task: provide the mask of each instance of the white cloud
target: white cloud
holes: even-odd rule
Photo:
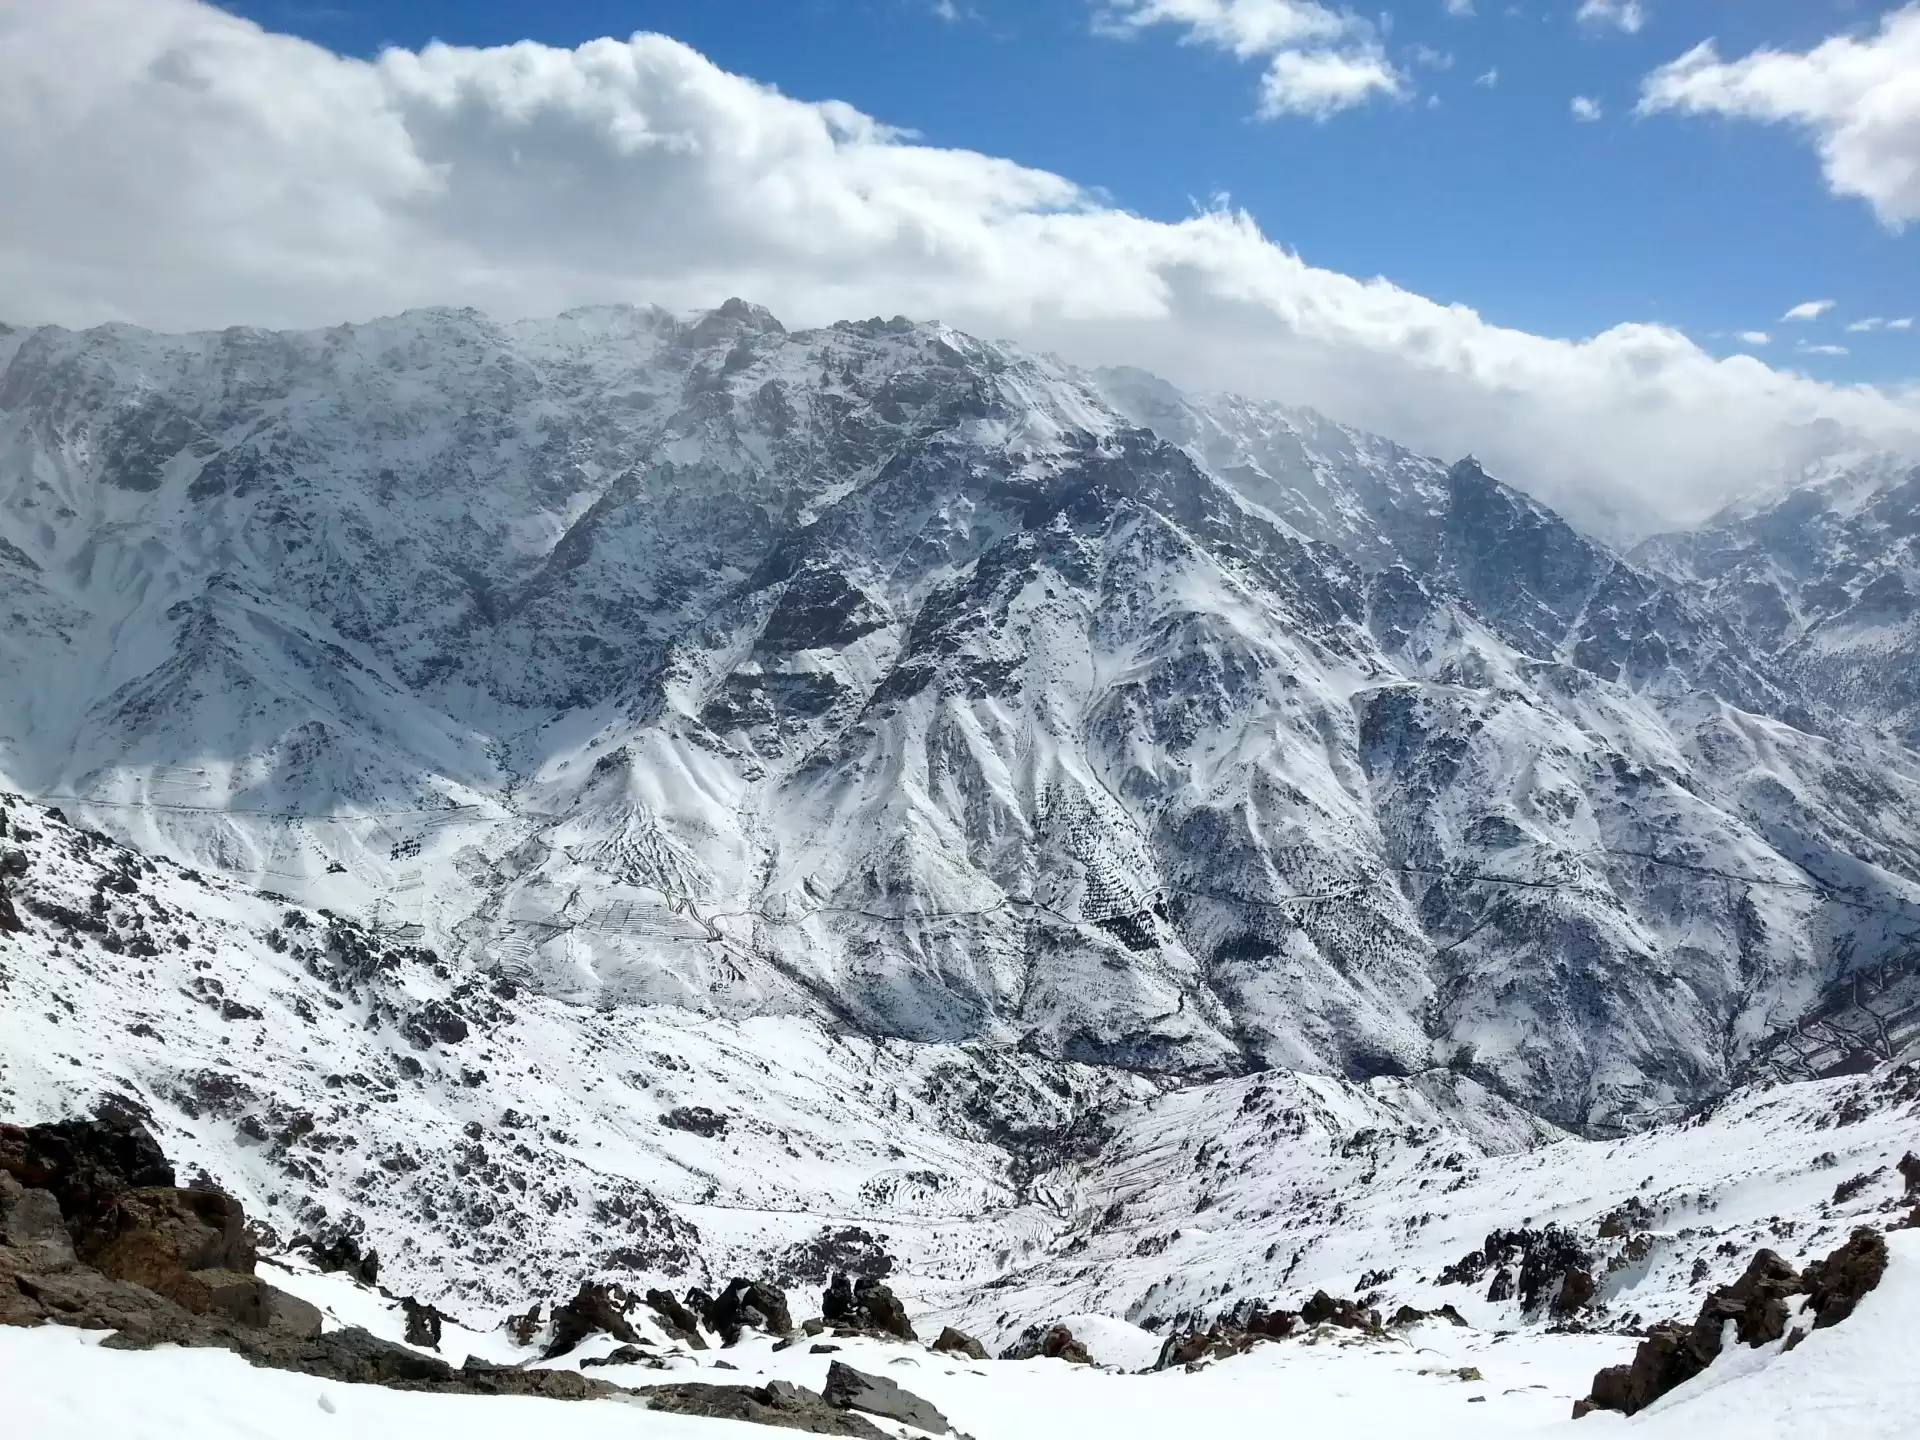
[[[1909,5],[1883,17],[1878,31],[1864,38],[1836,36],[1803,53],[1761,50],[1736,61],[1723,63],[1711,39],[1644,78],[1639,109],[1643,113],[1673,111],[1796,125],[1810,133],[1818,149],[1827,183],[1833,194],[1865,199],[1883,223],[1894,229],[1920,217],[1920,5]]]
[[[1848,324],[1844,327],[1848,333],[1868,333],[1880,330],[1887,324],[1883,317],[1868,317]]]
[[[1371,22],[1350,12],[1335,10],[1314,0],[1110,0],[1095,18],[1098,32],[1125,37],[1159,25],[1183,29],[1183,40],[1228,51],[1243,60],[1264,59],[1268,65],[1260,85],[1259,113],[1263,119],[1292,115],[1321,120],[1378,96],[1402,100],[1409,93],[1405,76],[1390,63]]]
[[[1817,320],[1835,308],[1836,302],[1831,299],[1819,299],[1799,303],[1788,309],[1780,318],[1782,322],[1803,322]]]
[[[1451,53],[1441,51],[1421,43],[1416,43],[1408,47],[1407,54],[1413,63],[1423,68],[1439,71],[1450,70],[1456,61]]]
[[[1890,319],[1885,327],[1890,330],[1911,330],[1914,325],[1914,317],[1903,317],[1895,319]]]
[[[681,44],[653,35],[562,50],[529,43],[489,51],[445,46],[348,59],[191,0],[0,0],[0,193],[34,201],[0,206],[0,317],[83,325],[118,319],[171,328],[245,324],[319,326],[425,304],[473,305],[502,316],[550,313],[576,304],[629,301],[688,308],[746,295],[797,325],[900,312],[1056,350],[1075,362],[1140,364],[1193,387],[1227,387],[1317,407],[1443,457],[1468,453],[1578,515],[1606,506],[1685,519],[1841,435],[1920,445],[1920,391],[1832,385],[1743,356],[1716,358],[1670,327],[1626,322],[1582,340],[1505,329],[1468,309],[1308,264],[1225,204],[1171,223],[1131,214],[1064,178],[988,155],[921,145],[842,104],[803,102],[723,71]]]
[[[1570,103],[1570,111],[1576,121],[1587,123],[1598,121],[1603,117],[1603,109],[1599,101],[1586,96],[1574,96]]]
[[[1771,336],[1768,332],[1751,330],[1740,332],[1735,337],[1743,343],[1752,346],[1765,346],[1771,343]]]
[[[1576,20],[1581,24],[1595,28],[1611,28],[1627,34],[1636,34],[1644,27],[1646,16],[1644,6],[1637,0],[1583,0],[1576,13]]]
[[[1846,347],[1835,344],[1815,344],[1802,342],[1795,347],[1801,353],[1826,357],[1845,356],[1850,353]]]
[[[1476,14],[1474,0],[1444,0],[1444,10],[1447,15],[1457,18],[1470,18]]]
[[[1500,74],[1498,67],[1493,67],[1475,78],[1474,84],[1487,88],[1494,88],[1498,85]]]

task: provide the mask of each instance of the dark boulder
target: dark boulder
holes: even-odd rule
[[[1585,1268],[1574,1266],[1565,1271],[1550,1303],[1551,1312],[1558,1317],[1571,1316],[1591,1305],[1597,1290],[1596,1283],[1591,1273]]]
[[[987,1350],[977,1339],[952,1327],[944,1327],[931,1348],[938,1353],[959,1354],[977,1360],[985,1360],[989,1358]]]
[[[1299,1314],[1300,1321],[1308,1325],[1329,1324],[1338,1327],[1378,1332],[1382,1329],[1378,1311],[1364,1308],[1352,1299],[1334,1299],[1324,1291],[1317,1291],[1303,1306]]]
[[[550,1360],[570,1352],[591,1335],[603,1332],[622,1344],[635,1344],[642,1338],[626,1317],[635,1304],[633,1297],[620,1287],[583,1280],[574,1299],[556,1307],[552,1314],[552,1336],[542,1358]]]
[[[78,1119],[27,1127],[0,1124],[0,1168],[25,1187],[51,1192],[69,1221],[89,1219],[123,1191],[173,1187],[177,1184],[174,1170],[149,1131],[133,1116],[123,1111],[94,1120]]]
[[[1000,1358],[1004,1360],[1022,1360],[1036,1358],[1060,1359],[1069,1363],[1092,1364],[1092,1356],[1067,1326],[1057,1324],[1044,1327],[1036,1324],[1028,1327],[1016,1341],[1001,1352]]]
[[[760,1387],[687,1383],[653,1386],[642,1392],[648,1409],[658,1412],[738,1421],[863,1440],[892,1440],[888,1434],[863,1416],[828,1404],[820,1394],[788,1382],[772,1381]]]
[[[735,1278],[707,1309],[704,1317],[707,1327],[719,1335],[726,1346],[737,1345],[746,1329],[751,1328],[778,1335],[789,1335],[794,1329],[784,1292],[765,1282]]]
[[[604,1357],[590,1357],[581,1361],[581,1369],[625,1365],[643,1365],[657,1370],[666,1368],[664,1361],[633,1345],[621,1345]]]
[[[172,1292],[185,1272],[214,1269],[251,1275],[257,1259],[241,1203],[218,1191],[169,1188],[128,1190],[110,1199],[86,1219],[70,1222],[78,1257],[108,1277],[146,1286],[194,1310],[193,1305]]]
[[[1512,1298],[1515,1293],[1515,1276],[1511,1269],[1503,1267],[1496,1272],[1487,1292],[1486,1299],[1490,1302],[1501,1302]]]
[[[1430,1320],[1443,1320],[1456,1327],[1467,1327],[1469,1323],[1453,1304],[1447,1303],[1432,1311],[1423,1310],[1407,1304],[1401,1305],[1387,1323],[1390,1328],[1402,1328]]]
[[[377,1284],[379,1261],[378,1252],[370,1248],[363,1250],[356,1235],[342,1233],[329,1242],[309,1242],[309,1252],[316,1267],[324,1273],[345,1273],[363,1285],[371,1287]]]
[[[1804,1277],[1809,1303],[1815,1314],[1814,1328],[1827,1328],[1849,1317],[1861,1297],[1876,1288],[1888,1265],[1888,1252],[1884,1236],[1873,1229],[1863,1227],[1855,1230],[1847,1242],[1824,1259],[1810,1263]]]
[[[700,1332],[700,1321],[695,1312],[664,1289],[650,1289],[645,1296],[645,1302],[659,1317],[670,1335],[696,1349],[706,1349],[706,1343]]]
[[[910,1341],[918,1339],[903,1305],[888,1287],[870,1276],[853,1283],[845,1273],[835,1273],[822,1298],[822,1317],[831,1324]]]
[[[1738,1281],[1709,1293],[1692,1325],[1669,1323],[1654,1327],[1638,1347],[1631,1363],[1606,1368],[1596,1374],[1590,1395],[1573,1407],[1576,1418],[1601,1408],[1632,1415],[1702,1372],[1719,1356],[1729,1321],[1738,1343],[1759,1347],[1785,1338],[1790,1348],[1802,1332],[1789,1329],[1790,1301],[1805,1294],[1817,1328],[1834,1324],[1850,1315],[1859,1298],[1877,1285],[1888,1261],[1884,1236],[1863,1227],[1838,1249],[1800,1273],[1770,1249],[1758,1252]]]
[[[401,1303],[405,1318],[405,1342],[417,1347],[438,1349],[447,1317],[434,1306],[420,1303],[412,1296],[402,1297]]]
[[[870,1375],[838,1361],[831,1361],[823,1394],[826,1403],[836,1408],[857,1410],[935,1434],[949,1434],[953,1427],[935,1406],[901,1387],[889,1378]]]

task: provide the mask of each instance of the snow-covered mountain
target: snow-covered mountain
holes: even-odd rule
[[[1709,589],[1611,552],[1469,460],[1449,467],[1299,411],[1177,392],[1133,372],[1088,373],[939,326],[880,320],[789,334],[765,311],[736,301],[700,317],[612,308],[511,325],[440,310],[310,334],[10,331],[0,343],[0,761],[9,784],[162,857],[342,913],[438,955],[448,980],[520,1014],[625,1015],[644,1025],[792,1026],[1084,1069],[1088,1086],[1290,1069],[1354,1081],[1444,1068],[1559,1126],[1619,1132],[1712,1096],[1854,978],[1901,964],[1920,913],[1920,758],[1853,721],[1851,704],[1760,650]]]
[[[1730,508],[1693,532],[1655,537],[1636,549],[1636,560],[1693,588],[1708,608],[1737,629],[1773,670],[1807,696],[1883,728],[1910,747],[1920,742],[1920,464],[1912,457],[1849,454],[1826,461],[1792,487]]]

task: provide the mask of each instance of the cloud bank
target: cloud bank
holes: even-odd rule
[[[1670,328],[1627,323],[1578,342],[1526,334],[1392,286],[1313,267],[1264,236],[1251,216],[1223,206],[1170,223],[1129,214],[1065,178],[987,155],[926,146],[841,103],[800,101],[719,69],[685,45],[651,34],[564,50],[529,43],[485,50],[438,46],[355,60],[261,28],[194,0],[0,0],[0,193],[33,201],[0,205],[0,317],[81,325],[119,319],[168,328],[328,324],[424,304],[471,304],[507,317],[613,300],[695,308],[737,293],[770,306],[792,325],[900,312],[1053,349],[1078,362],[1144,364],[1187,386],[1221,387],[1311,405],[1444,457],[1470,452],[1574,514],[1685,519],[1739,489],[1769,480],[1839,428],[1885,442],[1916,443],[1920,394],[1833,386],[1741,356],[1718,360]]]

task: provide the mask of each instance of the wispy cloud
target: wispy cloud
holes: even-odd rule
[[[1764,346],[1771,343],[1772,336],[1766,331],[1749,330],[1736,333],[1736,338],[1745,344],[1752,346]]]
[[[1637,34],[1646,24],[1646,10],[1639,0],[1583,0],[1576,13],[1576,19],[1580,24],[1597,29],[1612,29],[1628,34]]]
[[[1840,345],[1823,343],[1813,344],[1802,342],[1795,347],[1800,353],[1825,357],[1846,356],[1851,352],[1845,347]]]
[[[1477,77],[1474,82],[1475,85],[1487,88],[1496,88],[1499,82],[1500,74],[1498,67],[1492,67]]]
[[[1096,32],[1124,38],[1161,25],[1182,30],[1184,42],[1210,45],[1244,60],[1265,59],[1267,67],[1259,88],[1261,117],[1300,116],[1320,120],[1378,97],[1404,100],[1410,92],[1406,76],[1388,60],[1378,29],[1367,18],[1310,0],[1109,0],[1095,17]]]
[[[1805,322],[1817,320],[1835,308],[1836,302],[1830,298],[1802,302],[1791,307],[1780,317],[1782,322]]]
[[[1470,18],[1476,13],[1474,0],[1444,0],[1444,11],[1450,16],[1457,18]]]
[[[1574,96],[1570,103],[1571,114],[1576,121],[1587,123],[1598,121],[1603,117],[1603,108],[1600,102],[1588,96]]]

